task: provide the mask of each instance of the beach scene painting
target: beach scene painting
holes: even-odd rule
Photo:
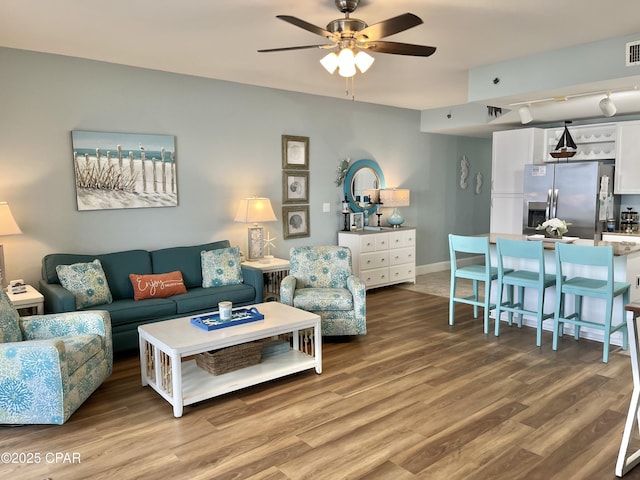
[[[175,136],[169,135],[114,133],[83,131],[71,131],[76,190],[78,211],[94,210],[160,207],[174,207],[178,205]]]

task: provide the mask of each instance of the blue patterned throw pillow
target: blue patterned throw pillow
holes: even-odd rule
[[[19,324],[19,315],[16,309],[14,308],[5,292],[0,288],[0,343],[17,342],[23,340]]]
[[[243,278],[241,268],[241,261],[239,247],[232,247],[201,252],[201,257],[203,284],[203,288],[228,285],[234,285],[243,283]]]
[[[97,259],[89,263],[78,263],[70,265],[57,265],[56,271],[61,284],[65,289],[69,291],[75,296],[77,309],[85,308],[96,305],[107,304],[112,302],[112,296],[100,261]]]

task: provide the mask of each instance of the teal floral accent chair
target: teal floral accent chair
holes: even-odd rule
[[[4,291],[0,290],[0,424],[63,424],[102,383],[112,372],[113,359],[110,318],[108,312],[96,310],[20,317]]]
[[[290,251],[290,274],[282,280],[280,290],[281,302],[320,315],[321,319],[323,336],[366,335],[366,293],[364,281],[352,274],[352,260],[350,248],[336,246],[293,247]]]

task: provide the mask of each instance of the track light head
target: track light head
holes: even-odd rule
[[[527,124],[533,121],[533,118],[529,105],[522,105],[518,110],[518,111],[520,118],[522,124]]]
[[[608,94],[599,102],[599,107],[605,117],[611,117],[615,115],[617,109],[615,105]]]

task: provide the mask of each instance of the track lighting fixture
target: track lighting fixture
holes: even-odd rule
[[[533,117],[529,105],[522,105],[518,110],[518,111],[520,118],[522,124],[527,124],[533,121]]]
[[[617,109],[610,97],[610,92],[607,92],[607,94],[599,103],[599,107],[605,117],[611,117],[615,115]]]
[[[613,117],[617,112],[617,107],[611,97],[612,93],[622,96],[637,91],[637,88],[628,88],[612,91],[597,91],[546,98],[513,103],[508,106],[517,108],[520,119],[522,124],[527,124],[533,121],[533,117],[532,106],[534,111],[539,112],[543,111],[537,105],[565,102],[570,102],[574,99],[590,97],[593,99],[594,103],[598,105],[600,110],[605,117]],[[604,93],[605,97],[601,97]]]

